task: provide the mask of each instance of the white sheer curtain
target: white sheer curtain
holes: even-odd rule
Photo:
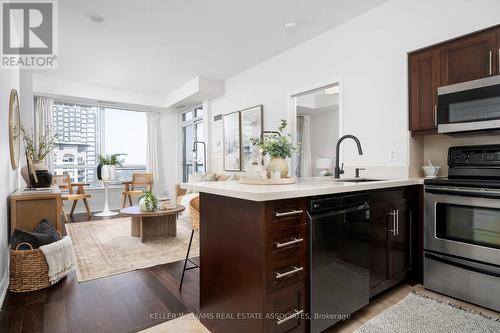
[[[310,121],[309,116],[305,115],[303,117],[303,128],[301,148],[301,168],[302,166],[301,175],[303,177],[308,177],[312,176],[311,164],[312,164],[311,158],[311,154]]]
[[[159,131],[160,131],[159,127],[160,121],[158,112],[148,111],[147,114],[147,138],[146,171],[153,174],[153,192],[156,195],[161,195],[160,190],[164,187],[159,184],[160,179],[159,170],[160,172],[159,163],[158,145]]]
[[[53,110],[54,102],[51,98],[35,96],[34,101],[34,119],[35,145],[38,146],[38,137],[44,135],[46,131],[54,126],[53,119]],[[45,158],[45,163],[50,171],[52,172],[54,169],[53,153],[49,153]]]

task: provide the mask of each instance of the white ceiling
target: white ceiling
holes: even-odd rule
[[[64,79],[131,89],[153,93],[166,94],[197,76],[219,79],[223,79],[249,68],[314,36],[331,29],[387,1],[383,0],[216,0],[119,0],[59,0],[59,69],[39,72],[43,75]],[[87,18],[88,14],[102,16],[106,20],[98,25]],[[295,32],[286,31],[283,25],[289,22],[297,23]]]

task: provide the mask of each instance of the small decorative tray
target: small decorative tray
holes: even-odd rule
[[[273,180],[268,178],[266,179],[261,179],[257,178],[253,179],[249,179],[245,177],[241,177],[239,181],[241,184],[256,185],[280,185],[293,184],[297,182],[297,178],[296,177],[292,177],[282,178],[278,180]]]

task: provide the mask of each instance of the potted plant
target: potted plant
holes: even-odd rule
[[[287,125],[287,121],[283,119],[277,133],[272,133],[266,137],[252,138],[250,140],[253,145],[258,147],[263,155],[269,155],[271,159],[267,167],[268,176],[269,178],[273,171],[280,171],[281,178],[287,178],[289,170],[286,159],[291,157],[292,153],[296,152],[299,148],[291,143],[291,135],[284,133],[284,131]]]
[[[151,211],[155,210],[158,206],[158,200],[154,194],[152,192],[148,191],[144,191],[142,195],[139,200],[139,204],[141,211]]]
[[[21,169],[21,174],[26,183],[38,188],[49,187],[51,186],[52,179],[52,175],[48,169],[44,161],[46,157],[53,149],[55,147],[57,136],[52,126],[47,126],[45,132],[37,136],[35,142],[35,135],[33,129],[27,130],[21,125],[20,127],[20,131],[24,144],[27,156],[33,163],[33,167],[38,180],[38,182],[33,181],[33,177],[29,174],[27,165]]]
[[[125,156],[128,154],[118,153],[119,154],[105,155],[98,155],[99,164],[97,168],[97,173],[98,179],[105,180],[112,180],[116,179],[116,166],[122,167],[124,160],[119,158],[121,156]]]

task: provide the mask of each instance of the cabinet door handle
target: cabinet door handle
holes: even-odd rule
[[[399,235],[399,210],[396,210],[396,235]]]
[[[389,233],[390,231],[393,235],[394,237],[396,234],[396,210],[391,210],[393,211],[387,214],[392,216],[392,225],[393,223],[392,229],[389,229]]]
[[[500,73],[500,47],[498,50],[498,61],[497,68],[497,72]]]
[[[303,214],[303,210],[295,210],[291,211],[280,213],[279,212],[275,213],[275,216],[278,217],[283,217],[287,216],[298,215]]]
[[[492,64],[493,58],[492,60],[493,54],[493,53],[490,49],[489,54],[489,75],[491,76],[493,74],[492,69]]]
[[[304,310],[294,310],[294,313],[282,319],[277,321],[277,325],[280,325],[289,321],[299,316],[304,313]]]
[[[284,273],[276,273],[276,279],[280,279],[297,273],[303,271],[303,267],[298,267],[292,266],[292,270],[288,271]]]
[[[290,241],[282,243],[276,242],[275,243],[275,247],[278,249],[286,247],[297,244],[303,242],[304,239],[302,238],[294,238]]]
[[[438,117],[437,110],[437,106],[435,103],[434,108],[434,114],[433,112],[434,120],[434,126],[437,127],[438,125]]]

